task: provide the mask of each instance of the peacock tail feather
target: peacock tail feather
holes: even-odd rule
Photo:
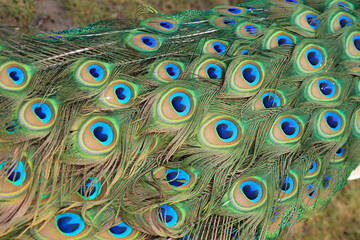
[[[308,0],[253,0],[233,6],[220,6],[208,11],[185,11],[167,16],[144,4],[137,9],[134,20],[104,20],[86,27],[51,33],[29,34],[32,29],[0,28],[0,235],[5,239],[189,239],[276,239],[283,230],[292,228],[296,222],[309,219],[318,210],[325,207],[335,193],[344,186],[350,174],[360,163],[360,44],[359,5],[358,1]]]

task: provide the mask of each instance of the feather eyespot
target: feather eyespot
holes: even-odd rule
[[[351,9],[354,9],[353,5],[347,1],[343,0],[341,1],[333,1],[330,6],[332,7],[334,6],[339,7],[345,11],[347,12]]]
[[[189,119],[193,113],[195,108],[195,104],[193,94],[189,91],[185,89],[181,88],[174,88],[166,94],[161,98],[158,104],[157,111],[159,115],[162,120],[168,123],[175,123],[182,122]]]
[[[250,178],[245,178],[239,181],[235,185],[232,189],[230,193],[230,200],[233,206],[237,209],[241,211],[250,211],[255,209],[263,205],[267,198],[267,194],[266,187],[263,181],[259,180],[256,178],[248,177]]]
[[[179,190],[188,189],[193,185],[196,179],[195,180],[195,175],[190,170],[178,168],[170,168],[160,167],[160,168],[154,171],[154,174],[155,178],[162,180],[167,184],[172,187],[171,188]]]
[[[329,187],[331,183],[331,176],[327,174],[326,173],[323,177],[321,185],[323,186],[321,187],[325,189],[329,188]]]
[[[281,190],[279,198],[280,198],[280,201],[284,201],[292,197],[297,193],[298,189],[298,181],[294,174],[287,174],[285,177],[280,179],[280,188]]]
[[[117,130],[114,125],[110,120],[103,118],[92,118],[84,123],[80,130],[78,134],[78,142],[81,149],[85,152],[94,155],[103,154],[108,152],[112,150],[117,143],[118,137]]]
[[[205,54],[209,54],[224,55],[227,50],[228,44],[227,42],[219,40],[209,40],[204,44],[203,51]]]
[[[57,108],[55,104],[54,105],[52,100],[44,101],[40,98],[36,98],[25,103],[19,112],[19,118],[22,125],[28,129],[38,131],[47,129],[51,127],[54,123],[56,119],[57,115]]]
[[[344,117],[336,110],[325,110],[320,114],[318,118],[318,122],[317,126],[319,134],[323,137],[328,138],[330,138],[338,136],[343,133],[344,129],[345,123]]]
[[[156,209],[158,220],[163,224],[168,227],[173,227],[179,223],[181,219],[181,215],[180,211],[176,206],[172,205],[165,204],[163,205],[162,205]]]
[[[31,180],[32,170],[31,166],[25,157],[21,158],[23,159],[17,161],[8,159],[0,164],[0,197],[4,199],[12,198],[17,196],[25,191],[28,187]]]
[[[305,179],[312,178],[318,175],[321,169],[321,162],[319,158],[316,158],[311,164],[305,176]]]
[[[350,58],[354,58],[356,59],[360,58],[360,32],[356,31],[352,31],[346,38],[345,43],[345,51],[348,57],[349,56]]]
[[[161,44],[161,42],[160,38],[155,35],[146,33],[136,33],[132,35],[130,35],[128,42],[129,46],[135,50],[137,51],[146,53],[147,52],[151,53],[156,51],[160,48]]]
[[[105,194],[106,192],[106,188],[107,184],[102,182],[96,178],[89,177],[91,178],[87,179],[85,183],[81,186],[77,192],[78,196],[79,196],[83,199],[90,201],[91,200],[98,200],[102,198]]]
[[[326,51],[321,47],[316,45],[311,44],[307,46],[297,55],[296,62],[299,70],[303,73],[311,73],[319,71],[325,66],[327,59]]]
[[[209,120],[203,124],[200,130],[199,138],[203,144],[211,148],[226,148],[234,146],[240,142],[242,135],[242,129],[237,121],[231,118],[227,117],[216,117]]]
[[[223,16],[219,16],[212,20],[212,23],[219,28],[224,29],[230,29],[234,27],[236,25],[237,21],[235,19],[228,17]]]
[[[344,27],[353,25],[355,21],[355,18],[351,15],[347,13],[341,12],[335,15],[331,18],[329,23],[330,25],[329,27],[331,32],[335,32],[339,30]]]
[[[216,59],[206,59],[201,61],[198,65],[193,71],[193,77],[201,79],[221,79],[224,77],[225,73],[226,66],[223,62]]]
[[[173,33],[177,31],[178,29],[178,24],[175,20],[162,18],[155,18],[153,19],[145,20],[144,25],[152,29],[162,33]]]
[[[285,102],[283,95],[279,92],[275,90],[266,90],[261,96],[255,103],[254,105],[254,109],[264,109],[282,106],[286,103]]]
[[[238,92],[247,93],[252,92],[258,89],[262,85],[264,78],[264,73],[263,69],[259,63],[255,61],[249,60],[243,60],[241,61],[236,61],[231,63],[227,72],[226,76],[230,81],[231,90],[232,89]]]
[[[331,101],[336,99],[339,97],[341,90],[339,86],[339,85],[335,79],[328,77],[318,77],[313,80],[309,85],[308,90],[309,95],[313,100],[322,101]]]
[[[139,231],[138,231],[134,229],[124,222],[121,222],[116,225],[113,226],[107,230],[99,233],[96,235],[96,239],[107,240],[114,240],[118,239],[127,240],[133,240],[140,239],[139,236],[140,235]]]
[[[184,63],[176,61],[173,61],[165,60],[158,63],[154,66],[153,71],[151,68],[150,73],[155,79],[162,82],[167,82],[172,81],[178,79],[184,71]]]
[[[296,43],[295,39],[293,35],[283,31],[277,31],[270,36],[265,43],[265,48],[268,49],[272,49],[278,47],[289,46],[287,47],[295,45]]]
[[[243,7],[231,6],[220,6],[213,9],[214,10],[218,13],[225,15],[234,16],[239,16],[243,15],[248,11],[247,9]]]
[[[319,17],[318,14],[312,11],[306,11],[295,16],[295,24],[301,29],[306,31],[310,33],[315,33],[316,29],[319,27],[320,23]]]
[[[303,133],[303,125],[302,123],[297,117],[293,116],[280,116],[275,122],[272,128],[270,136],[273,141],[277,143],[293,143],[299,141]]]
[[[332,159],[331,157],[330,163],[339,163],[344,161],[347,155],[346,147],[340,147],[335,153],[334,157]]]
[[[302,201],[305,206],[308,207],[312,206],[316,201],[318,197],[318,190],[315,185],[316,184],[310,183],[305,186],[302,193]]]
[[[320,185],[321,192],[320,193],[320,199],[326,199],[330,197],[334,194],[334,187],[335,187],[337,182],[336,180],[336,176],[335,176],[328,172],[329,173],[324,174],[324,175],[321,180]]]
[[[8,62],[0,66],[0,88],[11,91],[16,91],[23,90],[28,84],[30,80],[31,74],[31,73],[28,67],[22,64],[15,62]]]
[[[108,75],[108,71],[105,63],[99,62],[101,61],[97,61],[93,60],[95,61],[88,61],[84,62],[81,66],[77,68],[76,74],[76,78],[79,83],[85,86],[95,87],[100,86],[106,81]]]
[[[136,97],[136,86],[133,84],[125,80],[117,80],[112,82],[111,82],[109,86],[104,90],[101,96],[101,101],[107,105],[114,107],[125,107],[129,105],[133,102]]]
[[[260,28],[258,25],[248,22],[244,22],[246,23],[239,24],[237,28],[236,33],[238,37],[245,38],[249,39],[256,38],[259,36],[260,32]]]

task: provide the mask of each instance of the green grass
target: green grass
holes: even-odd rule
[[[0,21],[3,25],[30,26],[37,27],[44,31],[55,30],[59,31],[65,28],[85,26],[93,22],[107,18],[132,18],[135,10],[138,5],[142,3],[146,3],[151,5],[160,12],[170,14],[187,9],[196,9],[207,10],[218,5],[232,4],[236,1],[202,0],[180,0],[176,1],[162,0],[151,0],[147,1],[133,0],[45,0],[14,0],[0,0]],[[293,237],[294,240],[330,239],[355,240],[360,238],[360,180],[351,182],[343,189],[337,193],[325,210],[319,212],[310,220],[304,223],[300,223],[296,225]],[[55,11],[57,16],[51,15],[46,7],[49,1],[49,8],[57,7],[59,11]],[[286,231],[281,237],[282,240],[286,239]],[[42,7],[37,7],[40,3]]]

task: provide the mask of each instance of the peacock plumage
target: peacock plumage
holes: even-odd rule
[[[360,26],[359,1],[305,0],[254,0],[231,6],[220,6],[208,11],[185,11],[172,15],[161,14],[146,4],[139,7],[133,20],[104,20],[86,27],[59,32],[34,34],[33,29],[1,27],[0,36],[0,238],[9,239],[193,239],[277,239],[282,230],[291,229],[296,222],[308,219],[327,204],[335,193],[344,186],[350,174],[360,163]]]

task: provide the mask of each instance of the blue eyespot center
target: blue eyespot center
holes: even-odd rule
[[[151,48],[154,48],[157,44],[157,42],[155,38],[149,36],[145,36],[141,38],[142,42],[146,45]]]
[[[96,81],[100,81],[103,80],[105,73],[104,74],[104,69],[100,66],[96,64],[92,64],[88,66],[87,69],[89,73]]]
[[[309,198],[314,198],[316,195],[316,189],[315,185],[311,184],[309,184],[307,188],[308,190],[308,194]]]
[[[121,104],[125,104],[129,102],[131,100],[132,96],[132,92],[130,88],[127,85],[123,84],[116,84],[114,87],[114,92],[118,100]]]
[[[241,10],[237,8],[228,8],[227,11],[233,14],[240,14],[241,12]]]
[[[176,92],[170,96],[170,101],[174,110],[181,116],[185,116],[190,112],[191,108],[191,104],[189,96],[187,94],[180,92]]]
[[[19,68],[15,67],[11,67],[7,69],[7,71],[8,75],[13,82],[17,85],[18,85],[22,84],[25,78],[25,76],[24,71]]]
[[[25,182],[26,178],[26,171],[24,163],[22,161],[9,163],[7,161],[0,164],[0,170],[2,170],[5,166],[5,173],[4,173],[7,178],[8,182],[9,181],[16,186],[20,186],[21,184]],[[6,167],[5,165],[6,163]]]
[[[82,232],[83,231],[85,227],[85,223],[79,215],[74,213],[64,213],[56,216],[56,225],[58,229],[62,233],[65,235],[69,236],[73,236],[78,234]]]
[[[294,0],[285,0],[285,2],[296,3],[298,3],[298,1]]]
[[[331,182],[331,176],[329,175],[324,175],[322,182],[323,189],[324,188],[328,188]]]
[[[322,53],[319,50],[312,48],[308,50],[307,50],[306,54],[308,62],[312,65],[313,68],[318,68],[322,66],[323,62],[323,57]]]
[[[95,122],[91,127],[91,132],[92,132],[94,137],[102,144],[105,146],[107,146],[112,143],[112,142],[114,138],[114,134],[112,129],[110,125],[104,122]]]
[[[281,101],[279,97],[279,96],[273,93],[268,92],[268,93],[263,94],[261,98],[264,108],[269,108],[281,106]]]
[[[340,129],[342,124],[340,116],[333,112],[326,112],[324,116],[327,124],[332,130],[337,131]]]
[[[318,81],[318,85],[321,92],[324,96],[329,98],[334,96],[336,92],[336,87],[333,82],[330,81],[326,79],[322,79]]]
[[[235,124],[231,121],[223,119],[216,122],[215,125],[216,132],[220,139],[225,142],[230,142],[235,140],[238,136],[238,130]]]
[[[124,238],[128,236],[132,233],[132,228],[124,222],[122,222],[110,228],[109,231],[114,237],[119,238]]]
[[[314,161],[313,162],[309,170],[307,171],[310,173],[314,173],[317,169],[317,161],[316,160]]]
[[[158,209],[158,216],[161,222],[163,222],[167,227],[171,227],[175,225],[178,221],[178,215],[174,208],[169,205],[166,204],[161,206]]]
[[[336,153],[337,156],[342,157],[344,155],[345,149],[342,147],[343,148],[339,148]]]
[[[339,18],[339,24],[341,27],[342,28],[346,27],[347,26],[353,25],[352,20],[352,19],[346,16],[342,16],[340,17]]]
[[[291,38],[289,36],[283,35],[279,35],[277,38],[277,42],[278,46],[289,45],[291,45],[293,43]]]
[[[285,193],[287,194],[292,192],[294,188],[294,181],[291,176],[286,176],[284,181],[281,187],[281,190]]]
[[[49,106],[45,103],[36,102],[38,103],[34,103],[31,107],[33,112],[38,118],[41,122],[46,123],[50,121],[52,117],[52,112]]]
[[[315,15],[311,14],[307,14],[306,16],[306,20],[309,25],[312,29],[317,29],[319,27],[320,21]]]
[[[279,122],[282,130],[285,135],[290,138],[294,138],[298,136],[300,130],[300,126],[299,125],[294,119],[290,118],[284,118]]]
[[[250,64],[245,64],[241,69],[242,75],[243,77],[249,85],[254,86],[260,81],[260,72],[258,68],[254,65]]]
[[[100,181],[95,178],[89,178],[85,183],[78,191],[79,194],[87,200],[92,200],[99,196],[101,192],[101,185]]]
[[[353,43],[355,47],[359,52],[360,50],[360,36],[355,36],[353,39]]]
[[[165,70],[170,77],[170,78],[175,79],[177,79],[178,78],[180,74],[180,70],[178,66],[174,64],[167,64],[164,66]]]
[[[170,22],[160,22],[159,25],[164,28],[168,29],[172,29],[173,28],[173,24]]]
[[[179,169],[168,169],[163,173],[165,173],[165,177],[167,181],[171,186],[175,188],[183,186],[189,183],[190,181],[190,175],[183,170]]]
[[[227,18],[224,18],[223,21],[224,24],[230,26],[230,27],[234,26],[235,22],[235,20]]]
[[[206,67],[206,72],[209,78],[212,79],[220,79],[222,76],[222,71],[221,67],[216,64],[208,64]]]
[[[262,198],[263,192],[261,185],[255,182],[255,181],[248,180],[246,181],[245,181],[240,184],[240,188],[243,193],[248,200],[255,203],[259,201]]]
[[[213,42],[212,45],[213,49],[219,54],[221,55],[225,53],[226,49],[226,47],[223,43],[219,42]]]
[[[255,35],[257,32],[257,28],[251,25],[247,25],[244,27],[247,33],[251,35]]]

